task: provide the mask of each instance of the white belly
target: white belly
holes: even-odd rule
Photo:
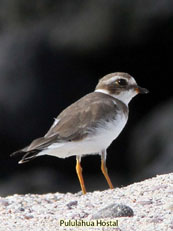
[[[55,156],[60,158],[64,158],[77,155],[80,156],[88,154],[97,154],[101,152],[103,150],[107,149],[114,139],[116,139],[124,127],[127,121],[127,117],[123,115],[118,115],[116,119],[116,120],[110,122],[105,124],[106,123],[100,123],[101,126],[98,127],[94,133],[94,135],[92,135],[92,130],[91,132],[91,136],[89,136],[82,140],[78,141],[69,142],[63,143],[55,143],[51,145],[46,149],[40,152],[38,155],[46,155],[44,154]]]

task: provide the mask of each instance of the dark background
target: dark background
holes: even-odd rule
[[[140,86],[150,89],[150,94],[137,96],[130,104],[130,114],[128,123],[121,134],[108,150],[107,166],[114,186],[121,186],[159,174],[173,171],[173,110],[172,85],[173,73],[172,69],[173,63],[172,59],[173,49],[173,0],[152,0],[140,1],[136,0],[126,1],[119,0],[115,1],[100,0],[74,1],[61,0],[57,1],[45,0],[30,1],[16,0],[0,0],[0,142],[1,146],[0,159],[0,195],[6,195],[14,193],[68,192],[78,192],[80,188],[75,171],[75,157],[63,159],[47,156],[41,157],[22,165],[16,164],[21,157],[9,158],[10,153],[27,145],[34,139],[45,134],[56,116],[67,106],[87,93],[93,91],[99,78],[109,73],[118,71],[127,72],[134,76]],[[100,156],[88,156],[82,159],[83,173],[88,191],[107,189],[107,184],[100,170]]]

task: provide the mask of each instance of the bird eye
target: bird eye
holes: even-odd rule
[[[126,86],[127,85],[127,81],[124,79],[118,79],[117,81],[116,79],[116,84],[120,85],[121,86]]]

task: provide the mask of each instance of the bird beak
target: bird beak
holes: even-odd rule
[[[145,88],[144,88],[137,86],[135,89],[135,90],[137,93],[146,94],[150,92]]]

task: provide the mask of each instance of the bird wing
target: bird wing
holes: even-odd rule
[[[35,149],[44,149],[52,143],[59,142],[64,142],[77,141],[82,139],[88,135],[89,133],[94,132],[94,127],[97,127],[100,121],[103,120],[107,121],[111,119],[116,116],[116,113],[118,108],[113,97],[102,93],[94,92],[85,96],[68,107],[63,111],[59,115],[55,120],[54,124],[52,126],[48,131],[45,136],[37,139],[32,142],[24,151],[29,151]]]

